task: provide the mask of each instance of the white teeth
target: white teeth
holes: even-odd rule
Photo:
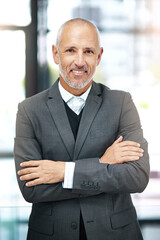
[[[84,71],[81,71],[73,70],[73,72],[79,74],[84,73]]]

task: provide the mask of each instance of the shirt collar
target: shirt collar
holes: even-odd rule
[[[75,97],[77,96],[75,96],[64,89],[61,84],[59,80],[58,85],[58,86],[62,99],[66,102],[67,102],[74,96]],[[87,98],[91,89],[91,85],[88,90],[80,96],[85,102]]]

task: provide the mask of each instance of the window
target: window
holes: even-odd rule
[[[26,234],[27,226],[27,221],[30,210],[30,206],[28,206],[21,195],[17,183],[13,155],[13,147],[15,132],[15,122],[18,103],[25,98],[25,63],[26,59],[25,52],[25,33],[20,26],[25,26],[30,23],[30,1],[10,1],[8,0],[4,1],[0,0],[0,67],[1,65],[0,74],[0,146],[0,221],[0,239],[22,239]],[[23,208],[19,207],[23,205]]]
[[[0,110],[0,117],[1,121],[0,128],[0,152],[12,152],[13,148],[13,144],[15,133],[15,122],[18,102],[22,101],[25,97],[25,40],[25,36],[23,31],[0,31],[0,64],[1,68],[0,75],[0,101],[1,105]]]
[[[25,26],[29,24],[31,20],[30,11],[30,0],[22,0],[24,1],[18,0],[13,0],[15,1],[9,0],[4,0],[6,1],[0,0],[0,25],[12,25],[21,26]]]

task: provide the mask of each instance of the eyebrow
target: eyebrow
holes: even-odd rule
[[[95,48],[91,47],[86,47],[85,50],[90,50],[95,51]]]
[[[94,51],[97,50],[93,47],[84,47],[83,50],[90,50]],[[66,46],[65,49],[69,49],[67,48],[73,49],[77,49],[77,47],[75,46]]]

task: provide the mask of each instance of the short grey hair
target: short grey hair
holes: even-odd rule
[[[62,32],[65,26],[71,23],[79,23],[88,25],[92,26],[95,30],[97,34],[98,40],[99,50],[100,48],[100,34],[98,29],[96,25],[92,22],[82,18],[73,18],[75,19],[71,19],[67,21],[63,24],[62,25],[59,29],[57,35],[56,42],[56,46],[58,50],[59,48],[59,47],[61,39]]]

